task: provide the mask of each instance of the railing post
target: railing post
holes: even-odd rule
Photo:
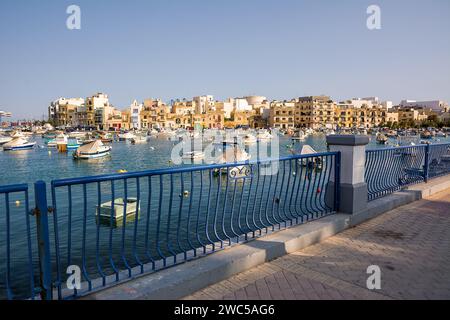
[[[338,206],[338,212],[355,215],[367,211],[368,195],[367,185],[364,178],[365,172],[365,158],[366,156],[365,147],[369,142],[368,136],[362,135],[331,135],[327,137],[327,143],[331,152],[339,152],[337,159],[338,171],[333,173],[330,179],[328,197],[327,202]],[[330,195],[334,195],[332,199]]]
[[[340,199],[340,180],[341,160],[341,154],[339,151],[335,157],[335,164],[334,181],[335,185],[334,186],[334,209],[337,213],[339,211]]]
[[[429,173],[430,159],[429,161],[430,153],[430,144],[427,144],[425,150],[425,156],[424,173],[424,179],[425,183],[428,183],[429,177]]]
[[[48,209],[47,200],[46,185],[44,181],[39,181],[34,184],[35,192],[35,198],[36,208],[35,212],[37,229],[37,236],[39,259],[40,275],[41,299],[46,300],[52,300],[53,296],[52,291],[52,271],[50,249],[50,242],[48,222]]]

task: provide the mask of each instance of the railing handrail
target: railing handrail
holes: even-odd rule
[[[10,193],[23,192],[28,191],[28,184],[14,184],[12,185],[6,185],[0,186],[0,194],[6,193]]]
[[[435,144],[423,144],[404,146],[395,147],[381,148],[371,149],[367,149],[366,152],[376,152],[387,151],[395,149],[403,149],[421,147],[425,148],[428,146],[438,146],[449,145],[450,147],[450,143],[437,143]]]
[[[285,161],[302,159],[325,156],[336,156],[339,152],[324,152],[320,153],[317,153],[305,155],[298,155],[276,158],[271,158],[256,160],[251,160],[243,162],[235,162],[231,163],[215,164],[192,166],[178,167],[174,168],[156,169],[132,172],[120,173],[92,176],[73,178],[53,180],[51,182],[52,187],[60,187],[65,186],[108,181],[129,179],[141,177],[155,176],[167,174],[185,173],[188,172],[201,171],[242,166],[260,164],[264,164],[276,161]]]

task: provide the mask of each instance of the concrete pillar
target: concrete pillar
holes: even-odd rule
[[[353,215],[367,211],[368,195],[367,185],[364,178],[365,166],[365,147],[369,142],[368,136],[362,135],[329,135],[326,139],[331,152],[341,152],[340,183],[339,212]],[[335,184],[335,178],[333,173],[328,188],[334,188]],[[329,192],[330,196],[334,193]]]

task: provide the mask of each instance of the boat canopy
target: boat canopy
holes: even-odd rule
[[[304,145],[302,148],[302,149],[300,154],[303,155],[316,154],[317,152],[317,151],[313,149],[310,145]]]
[[[216,164],[225,163],[241,162],[249,160],[249,156],[248,155],[245,151],[240,148],[236,147],[237,148],[228,148],[224,150],[223,154],[216,159]]]
[[[3,147],[14,147],[21,146],[28,143],[28,141],[20,137],[16,138],[15,138],[9,142],[3,145]]]
[[[103,144],[101,140],[97,140],[92,142],[91,142],[80,147],[77,150],[78,153],[85,153],[87,154],[92,153],[96,153],[101,146],[103,146]]]

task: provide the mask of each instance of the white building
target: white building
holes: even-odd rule
[[[70,105],[72,106],[76,106],[77,108],[82,107],[85,105],[85,99],[81,98],[67,98],[61,97],[61,98],[55,100],[55,101],[51,102],[49,107],[48,108],[49,119],[55,119],[56,113],[59,112],[61,106],[66,106]]]
[[[448,108],[448,104],[446,102],[438,100],[424,101],[406,100],[402,100],[400,104],[401,107],[419,108],[423,108],[430,109],[436,112],[441,112],[447,109]]]
[[[106,107],[110,105],[108,95],[101,93],[96,93],[96,94],[86,99],[86,105],[93,108],[93,110],[102,109],[100,108]]]
[[[215,100],[214,102],[214,97],[211,95],[206,95],[202,96],[194,97],[193,100],[195,103],[195,113],[198,114],[202,114],[207,112],[210,108],[214,108]]]
[[[140,130],[141,128],[141,119],[140,115],[143,108],[143,104],[139,104],[135,99],[132,104],[130,106],[130,122],[131,120],[130,127],[132,129],[136,129]]]

